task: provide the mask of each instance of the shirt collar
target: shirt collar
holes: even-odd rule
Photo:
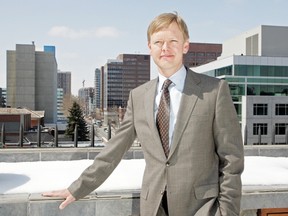
[[[175,86],[175,87],[178,91],[182,92],[184,88],[184,84],[186,76],[186,69],[183,65],[179,70],[170,77],[169,78],[173,83],[172,82],[171,86]],[[164,82],[167,78],[162,75],[163,74],[158,73],[159,79],[158,88],[158,92],[160,92]]]

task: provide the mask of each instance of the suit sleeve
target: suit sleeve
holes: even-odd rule
[[[242,190],[241,177],[244,167],[244,161],[243,144],[240,127],[235,108],[233,104],[228,85],[226,81],[221,80],[219,84],[219,90],[217,96],[215,111],[215,116],[213,128],[215,144],[216,144],[216,150],[219,157],[219,170],[220,174],[219,181],[220,192],[218,198],[220,210],[223,216],[238,216],[240,211],[240,205]]]
[[[129,99],[124,119],[120,127],[117,131],[115,136],[111,138],[103,150],[98,154],[94,160],[93,164],[84,170],[80,177],[69,186],[68,189],[73,196],[77,200],[87,195],[100,186],[109,176],[120,162],[123,156],[128,150],[130,148],[136,137],[136,134],[134,126],[133,117],[132,94],[130,93]]]

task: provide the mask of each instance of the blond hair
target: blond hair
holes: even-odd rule
[[[187,26],[184,20],[175,12],[176,13],[165,13],[161,14],[155,18],[153,19],[148,28],[147,33],[147,37],[149,43],[150,41],[152,33],[153,34],[167,27],[174,22],[178,25],[179,28],[183,35],[184,41],[189,40],[189,34]]]

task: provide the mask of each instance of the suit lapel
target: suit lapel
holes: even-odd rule
[[[171,157],[177,146],[189,119],[198,98],[202,94],[200,86],[198,84],[200,83],[200,79],[196,76],[195,75],[193,71],[187,70],[187,74],[186,77],[182,96],[177,118],[176,124],[174,128],[173,139],[170,151],[169,157]]]
[[[157,78],[151,81],[151,85],[148,85],[146,90],[144,98],[145,102],[144,104],[145,108],[145,113],[149,127],[151,131],[151,133],[155,141],[155,150],[157,149],[160,154],[163,154],[163,158],[166,158],[163,149],[159,135],[158,130],[155,123],[154,115],[155,103],[156,92],[158,80]]]

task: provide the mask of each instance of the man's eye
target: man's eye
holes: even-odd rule
[[[161,41],[155,41],[154,44],[156,45],[160,45],[164,43]]]

